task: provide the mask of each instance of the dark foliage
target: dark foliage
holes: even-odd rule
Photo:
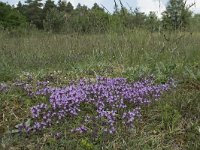
[[[130,30],[137,28],[141,28],[149,30],[153,32],[162,29],[172,30],[187,29],[197,30],[200,23],[198,20],[198,15],[192,16],[192,12],[189,10],[191,6],[187,6],[183,0],[170,0],[167,7],[166,11],[164,11],[162,15],[162,20],[157,17],[155,12],[150,12],[148,15],[142,12],[137,8],[134,11],[126,9],[121,1],[119,7],[115,0],[114,13],[110,13],[106,8],[95,3],[92,8],[88,8],[87,6],[79,4],[75,7],[69,2],[59,0],[56,5],[53,0],[48,0],[44,3],[42,3],[42,0],[27,0],[24,5],[19,1],[15,9],[7,4],[0,2],[0,23],[4,28],[20,26],[26,22],[33,25],[39,29],[43,29],[47,31],[70,33],[78,32],[81,33],[103,33],[108,31],[121,32],[119,31]]]

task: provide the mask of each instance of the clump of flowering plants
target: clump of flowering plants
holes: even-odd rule
[[[163,84],[156,85],[151,78],[142,80],[135,82],[129,82],[124,78],[112,78],[98,77],[94,80],[82,79],[77,82],[73,82],[66,86],[60,87],[56,87],[48,86],[48,82],[40,82],[38,85],[38,89],[32,94],[39,95],[47,96],[49,100],[48,103],[43,103],[36,105],[31,108],[32,122],[30,125],[22,124],[17,127],[21,131],[25,130],[27,132],[37,132],[55,125],[56,124],[62,124],[66,120],[75,119],[81,117],[83,121],[81,121],[80,125],[75,128],[71,128],[70,132],[76,133],[80,133],[93,132],[98,123],[97,131],[104,132],[111,134],[113,134],[117,132],[119,126],[124,126],[128,128],[132,128],[134,123],[135,119],[141,117],[141,107],[159,99],[163,93],[171,89],[172,85],[171,82]]]

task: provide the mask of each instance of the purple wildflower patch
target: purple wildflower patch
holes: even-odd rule
[[[46,95],[49,99],[49,103],[47,104],[42,103],[32,107],[31,109],[32,119],[32,123],[29,128],[29,131],[40,131],[53,125],[61,123],[65,120],[71,118],[75,119],[80,116],[83,117],[83,121],[78,128],[71,129],[72,132],[86,133],[85,132],[92,130],[91,122],[95,122],[100,124],[104,124],[97,130],[105,131],[111,134],[115,133],[119,124],[128,127],[132,127],[135,119],[141,117],[141,106],[147,105],[153,101],[158,100],[162,95],[162,94],[170,89],[173,83],[159,84],[161,85],[155,85],[152,79],[145,79],[140,81],[134,82],[129,82],[124,78],[111,78],[97,77],[95,81],[90,80],[82,79],[77,82],[72,83],[68,86],[60,87],[54,87],[48,86],[48,83],[38,83],[43,87],[39,89],[33,94],[38,95]],[[22,127],[19,128],[22,130]]]

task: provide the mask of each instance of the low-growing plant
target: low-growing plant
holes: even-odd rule
[[[77,127],[71,129],[70,132],[77,134],[77,133],[81,134],[85,133],[90,134],[95,138],[99,138],[99,135],[106,134],[113,134],[117,133],[119,129],[126,131],[134,127],[134,122],[136,118],[141,118],[141,108],[160,98],[164,92],[170,90],[172,84],[171,82],[163,84],[156,85],[151,78],[142,80],[135,82],[129,82],[124,78],[113,78],[97,77],[97,79],[82,79],[77,82],[73,82],[69,85],[60,87],[53,87],[49,85],[49,82],[39,82],[35,85],[30,85],[24,84],[23,88],[27,91],[30,96],[38,96],[42,95],[48,98],[50,100],[46,103],[41,103],[31,107],[31,121],[17,125],[19,132],[25,131],[28,135],[35,132],[41,132],[47,128],[60,124],[67,122],[70,124],[70,120],[78,120]]]

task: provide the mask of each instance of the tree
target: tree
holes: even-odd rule
[[[51,0],[47,0],[45,4],[44,3],[43,13],[42,20],[44,20],[45,19],[47,15],[50,11],[51,10],[55,8],[57,8],[57,6],[53,3],[55,2]]]
[[[42,0],[28,0],[24,2],[26,3],[25,11],[25,14],[27,18],[30,23],[36,25],[37,28],[39,29],[43,29],[43,18],[42,7],[43,5]]]
[[[87,13],[89,10],[87,6],[85,5],[82,6],[79,2],[76,8],[76,11],[83,13]]]
[[[96,2],[91,9],[89,15],[88,14],[89,20],[89,26],[90,32],[99,32],[101,33],[107,31],[109,27],[109,15],[105,12],[103,8],[101,8]]]
[[[99,11],[104,12],[104,9],[97,4],[98,3],[94,3],[93,8],[92,6],[91,10],[95,10]]]
[[[178,29],[185,28],[189,25],[190,18],[192,14],[190,10],[188,9],[191,8],[186,5],[186,1],[182,0],[170,0],[166,8],[166,12],[165,10],[162,14],[163,25],[165,27],[163,28],[176,30]]]
[[[155,14],[156,13],[151,11],[147,17],[146,22],[145,22],[148,29],[153,32],[153,31],[157,31],[159,28],[159,21],[157,15]]]
[[[76,8],[72,14],[69,21],[73,27],[73,30],[76,32],[88,32],[89,29],[90,31],[89,26],[89,10],[87,6],[83,5],[83,7],[79,2]]]
[[[124,16],[126,17],[121,18],[123,19],[123,23],[126,28],[133,29],[136,27],[140,27],[139,28],[146,26],[145,25],[146,16],[145,13],[141,12],[140,12],[139,8],[135,8],[134,12],[130,12],[126,9],[124,7],[123,12],[120,13],[125,15],[122,16],[126,15]]]
[[[47,0],[45,4],[44,5],[43,12],[45,15],[46,17],[46,13],[52,9],[58,7],[53,3],[55,2],[51,0]]]
[[[64,10],[68,13],[71,13],[74,9],[73,5],[69,2],[68,2],[66,6],[66,9]]]
[[[60,11],[54,8],[50,10],[46,16],[44,23],[44,28],[46,31],[59,32],[60,32],[65,24],[66,21],[66,17],[64,12],[60,12]]]
[[[0,3],[0,25],[4,27],[2,28],[9,28],[18,27],[24,25],[26,22],[25,17],[17,10],[13,8],[9,5],[5,3],[1,2]]]
[[[17,10],[19,10],[21,12],[23,8],[23,6],[20,0],[17,5]]]
[[[140,11],[139,8],[136,8],[134,11],[135,17],[134,21],[136,26],[139,27],[144,26],[146,18],[146,17],[145,13]]]
[[[66,1],[60,0],[58,2],[58,10],[64,12],[66,11],[66,5],[67,7]]]

